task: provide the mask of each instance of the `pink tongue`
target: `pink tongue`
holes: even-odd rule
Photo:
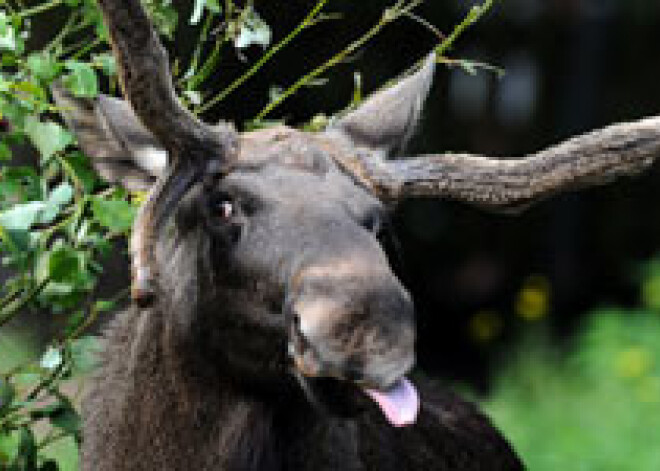
[[[388,421],[395,427],[403,427],[414,423],[419,412],[420,402],[418,392],[412,383],[404,377],[393,385],[389,390],[385,392],[371,389],[364,389],[365,393],[378,404]]]

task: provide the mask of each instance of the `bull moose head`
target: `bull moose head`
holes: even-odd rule
[[[76,99],[59,90],[53,91],[80,143],[104,178],[132,189],[149,189],[149,196],[136,219],[131,244],[134,301],[139,308],[168,316],[173,336],[222,362],[241,382],[279,384],[297,378],[311,400],[322,403],[329,390],[349,398],[361,390],[374,400],[391,424],[404,425],[414,422],[420,402],[415,388],[405,377],[415,362],[415,324],[412,298],[391,270],[380,240],[386,225],[388,212],[403,199],[427,197],[456,199],[493,210],[514,211],[557,192],[605,182],[646,169],[660,151],[660,118],[618,125],[580,137],[522,159],[491,158],[459,154],[436,154],[388,161],[391,154],[402,151],[414,131],[433,78],[436,60],[432,53],[419,69],[390,88],[374,94],[357,108],[334,120],[325,131],[309,133],[283,126],[239,134],[231,124],[206,125],[189,112],[176,99],[165,53],[138,0],[99,0],[109,30],[126,101],[104,96],[93,101]]]

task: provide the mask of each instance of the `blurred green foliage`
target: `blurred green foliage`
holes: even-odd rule
[[[517,349],[498,376],[492,394],[482,405],[522,456],[531,471],[581,470],[606,471],[643,471],[660,469],[660,429],[657,425],[660,414],[660,300],[660,262],[648,264],[642,286],[643,307],[638,309],[624,309],[608,308],[595,311],[586,318],[578,333],[565,348],[550,343],[544,335],[530,335]]]

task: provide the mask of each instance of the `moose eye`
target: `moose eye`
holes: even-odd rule
[[[242,207],[233,196],[220,194],[212,196],[210,201],[208,202],[207,217],[208,228],[214,236],[214,240],[219,244],[219,247],[227,248],[232,246],[239,240],[245,225],[244,214]]]
[[[233,198],[228,195],[215,195],[209,203],[209,209],[212,216],[214,219],[222,221],[230,221],[236,214],[236,204]]]
[[[224,220],[230,220],[234,214],[234,202],[227,200],[223,200],[216,204],[215,210],[217,215]]]

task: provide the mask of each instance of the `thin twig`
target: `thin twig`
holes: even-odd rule
[[[39,294],[40,294],[50,281],[49,279],[45,279],[40,283],[29,291],[24,297],[8,303],[0,308],[0,327],[2,327],[8,323],[23,308]]]
[[[425,19],[411,12],[406,12],[404,15],[408,17],[414,21],[420,24],[430,31],[441,41],[446,39],[448,36],[441,31],[434,25]]]
[[[326,62],[306,75],[302,77],[270,103],[255,117],[254,121],[261,121],[278,106],[304,86],[334,66],[342,62],[349,56],[362,47],[381,31],[384,27],[402,16],[407,14],[423,2],[423,0],[416,0],[407,5],[403,1],[399,1],[395,6],[385,11],[378,23],[368,30],[365,34],[338,53]]]
[[[25,9],[20,11],[16,13],[16,17],[23,18],[35,15],[64,4],[64,0],[51,0],[50,2],[39,4],[31,8]]]
[[[494,0],[487,0],[481,5],[476,5],[472,7],[461,23],[458,24],[454,29],[451,34],[436,47],[435,51],[438,57],[442,57],[453,45],[458,38],[462,35],[464,31],[478,21],[491,9],[494,4]]]
[[[327,4],[329,0],[319,0],[304,20],[280,42],[271,48],[245,73],[212,99],[199,107],[193,112],[197,114],[203,113],[223,100],[230,94],[238,88],[250,78],[260,69],[276,54],[300,34],[304,30],[305,30],[321,11],[323,7]]]

